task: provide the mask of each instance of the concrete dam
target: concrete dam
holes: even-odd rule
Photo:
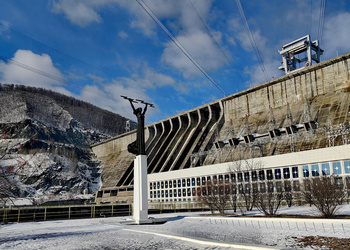
[[[263,157],[349,144],[350,98],[350,73],[349,69],[350,52],[332,59],[313,65],[309,66],[273,80],[179,114],[149,125],[145,127],[146,143],[146,153],[148,157],[148,174],[166,172],[193,168],[244,159]],[[102,163],[102,177],[103,185],[97,196],[97,202],[132,201],[133,176],[133,161],[135,156],[127,152],[127,145],[136,140],[136,131],[132,131],[91,146],[92,150]]]

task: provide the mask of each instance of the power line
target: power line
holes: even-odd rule
[[[72,85],[78,88],[83,89],[83,87],[77,84],[72,83],[65,79],[65,78],[51,74],[36,68],[30,66],[19,62],[1,55],[0,54],[0,59],[21,68],[38,74],[51,79],[68,85]],[[86,89],[85,91],[86,91],[95,95],[101,96],[101,97],[109,99],[113,101],[117,101],[118,100],[111,96],[110,95],[104,94],[103,95],[97,92]]]
[[[222,48],[219,44],[218,42],[213,35],[208,26],[199,13],[192,2],[192,0],[189,0],[189,1],[191,4],[193,8],[204,25],[207,31],[207,32],[215,43],[216,43],[217,47],[219,48],[229,64],[230,64],[232,68],[233,68],[233,67],[228,57],[225,53]]]
[[[240,0],[235,0],[235,2],[239,11],[240,15],[241,18],[245,29],[250,42],[258,61],[260,65],[262,71],[264,75],[266,81],[270,81],[269,80],[264,64],[262,59],[260,53],[253,36],[248,24],[243,8],[241,4]]]
[[[9,29],[15,33],[16,33],[24,37],[36,42],[59,53],[63,54],[63,55],[73,59],[78,62],[104,73],[110,76],[118,78],[119,77],[113,74],[88,63],[85,62],[80,59],[70,55],[64,52],[50,46],[29,36],[18,31],[10,27]]]
[[[146,12],[156,23],[163,31],[172,41],[182,52],[204,75],[210,82],[224,94],[224,96],[227,96],[224,90],[209,76],[206,72],[195,60],[190,54],[181,44],[170,32],[161,22],[158,18],[147,5],[142,1],[144,0],[136,0],[138,3]]]
[[[323,34],[324,23],[326,7],[326,0],[321,0],[320,6],[319,19],[318,35],[318,39],[321,44],[321,42]]]

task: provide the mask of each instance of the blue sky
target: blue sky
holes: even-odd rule
[[[130,118],[134,119],[129,103],[119,96],[124,95],[154,103],[157,108],[147,111],[147,123],[154,122],[223,97],[223,92],[204,76],[142,8],[138,2],[146,4],[171,34],[220,88],[229,95],[266,81],[243,26],[235,0],[142,0],[54,0],[48,1],[30,0],[0,0],[0,82],[41,87],[67,94]],[[310,33],[312,40],[321,39],[321,48],[326,51],[320,59],[325,60],[350,51],[350,2],[345,0],[327,1],[321,38],[319,26],[321,0],[265,0],[240,1],[265,67],[268,79],[280,77],[283,73],[278,70],[281,60],[278,50],[282,45]]]

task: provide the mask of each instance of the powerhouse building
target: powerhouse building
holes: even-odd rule
[[[350,192],[350,146],[349,142],[350,100],[350,52],[338,57],[291,72],[281,77],[146,126],[145,131],[148,162],[149,201],[165,202],[180,201],[191,201],[196,199],[195,189],[209,180],[231,182],[236,182],[239,191],[252,186],[261,190],[277,191],[283,186],[298,191],[303,180],[319,176],[335,174],[339,185]],[[96,203],[132,201],[133,193],[133,161],[135,156],[127,152],[127,145],[136,140],[136,131],[134,130],[91,146],[92,150],[102,163],[102,186],[96,195]],[[259,168],[250,169],[243,165],[250,162],[259,163]],[[243,162],[242,171],[237,171],[238,162]]]

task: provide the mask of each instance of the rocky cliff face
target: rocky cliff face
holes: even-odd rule
[[[0,175],[6,178],[10,183],[6,188],[4,183],[0,183],[0,190],[7,188],[7,196],[42,198],[70,198],[83,193],[91,193],[98,190],[101,180],[99,172],[99,162],[94,158],[89,145],[119,134],[123,129],[126,119],[110,112],[98,108],[94,106],[60,94],[40,89],[0,84],[0,166],[1,170]],[[99,121],[94,121],[91,117],[95,117]],[[109,124],[102,122],[107,120]]]

